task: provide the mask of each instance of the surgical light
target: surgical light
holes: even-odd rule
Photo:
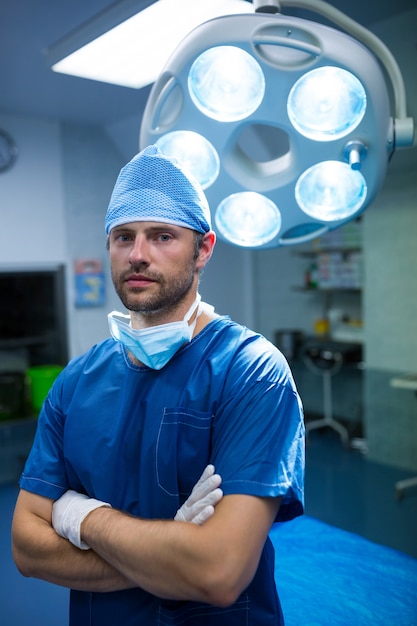
[[[204,190],[214,183],[219,173],[220,167],[220,160],[217,152],[211,143],[201,134],[191,131],[174,131],[163,135],[155,142],[166,156],[176,157],[185,166],[192,175],[201,185]]]
[[[299,205],[306,214],[316,219],[326,222],[350,218],[362,208],[365,202],[367,194],[367,187],[365,179],[359,171],[351,168],[349,164],[338,161],[325,161],[316,164],[304,172],[297,181],[295,187],[295,196]]]
[[[195,174],[205,187],[219,237],[235,245],[253,248],[263,248],[303,243],[356,218],[369,206],[382,186],[389,160],[396,148],[412,146],[414,137],[414,121],[407,116],[405,90],[400,70],[390,52],[377,37],[330,5],[320,0],[281,0],[280,7],[297,7],[315,13],[333,23],[334,28],[309,19],[280,14],[277,2],[267,0],[252,13],[224,16],[210,20],[194,29],[173,52],[151,90],[142,120],[140,147],[175,137],[177,144],[170,147],[185,159],[190,149],[189,165],[196,161],[194,149],[186,147],[187,131],[206,139],[208,160],[215,175]]]
[[[361,82],[350,72],[338,67],[328,66],[310,71],[299,78],[289,93],[287,107],[289,118],[296,129],[304,136],[319,141],[330,141],[347,135],[356,128],[364,116],[366,109],[366,92]]]
[[[188,87],[189,93],[194,103],[205,115],[222,122],[231,122],[244,119],[253,113],[262,102],[265,90],[265,79],[259,64],[250,54],[235,46],[216,46],[205,51],[194,61],[189,72],[188,81]]]
[[[267,244],[275,238],[279,231],[281,223],[281,217],[279,209],[269,198],[254,192],[240,192],[229,196],[222,200],[215,215],[215,220],[219,233],[227,240],[239,246],[257,248]]]

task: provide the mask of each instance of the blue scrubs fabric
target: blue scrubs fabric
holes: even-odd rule
[[[124,347],[110,338],[70,363],[54,383],[41,412],[35,441],[20,481],[21,488],[55,500],[70,488],[109,503],[114,507],[143,518],[171,519],[187,497],[209,461],[221,475],[223,494],[245,494],[263,497],[283,497],[276,522],[289,520],[303,513],[304,429],[302,407],[288,366],[282,354],[265,338],[225,318],[218,318],[205,327],[190,343],[182,347],[161,371],[135,366],[130,362]],[[75,626],[114,625],[115,620],[125,626],[145,625],[252,626],[276,626],[283,623],[274,581],[274,552],[268,538],[255,579],[234,605],[223,609],[199,603],[163,601],[140,589],[108,593],[71,592],[71,623]]]

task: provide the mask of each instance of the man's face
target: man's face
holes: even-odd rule
[[[198,262],[195,258],[195,236],[192,230],[177,226],[153,222],[135,222],[116,227],[110,232],[109,243],[112,278],[117,293],[123,304],[128,310],[146,315],[168,313],[178,305],[198,282]]]

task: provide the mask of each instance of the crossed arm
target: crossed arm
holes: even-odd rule
[[[114,591],[138,586],[155,595],[168,599],[201,601],[220,606],[227,606],[233,603],[250,582],[255,574],[264,543],[279,507],[279,498],[273,499],[242,495],[226,495],[217,506],[212,517],[201,526],[185,522],[140,519],[110,508],[98,508],[89,513],[81,524],[81,539],[93,549],[81,551],[56,533],[52,525],[52,500],[21,490],[17,501],[13,523],[13,552],[15,561],[22,574],[41,578],[57,584],[85,591]]]

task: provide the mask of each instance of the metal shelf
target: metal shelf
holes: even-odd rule
[[[359,247],[345,248],[341,248],[343,247],[337,248],[325,248],[313,250],[296,251],[292,253],[297,256],[309,258],[313,258],[321,254],[325,254],[338,253],[344,254],[361,253],[363,249]]]

